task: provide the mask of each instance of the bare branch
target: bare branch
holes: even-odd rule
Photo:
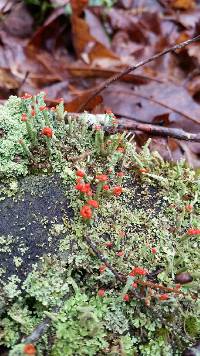
[[[175,128],[169,128],[156,125],[148,124],[144,124],[136,122],[137,121],[130,120],[130,123],[126,125],[121,124],[120,126],[119,124],[119,131],[120,129],[133,130],[137,130],[145,132],[149,134],[154,135],[165,137],[170,137],[181,140],[191,141],[196,142],[200,142],[200,134],[195,134],[187,132],[181,129]]]
[[[97,248],[94,242],[87,236],[85,236],[85,240],[89,246],[93,251],[98,258],[104,263],[113,274],[116,278],[118,280],[122,283],[124,283],[126,279],[125,276],[124,276],[116,271],[111,265],[109,261],[107,259]]]
[[[127,67],[119,73],[112,76],[100,84],[98,88],[94,91],[92,95],[89,96],[85,103],[81,105],[78,111],[80,112],[84,110],[87,104],[97,95],[98,95],[112,83],[118,80],[124,76],[125,75],[148,63],[153,61],[168,53],[173,52],[178,49],[182,49],[190,44],[200,40],[200,35],[186,41],[180,43],[164,50],[142,61],[141,61],[135,65],[132,65]]]

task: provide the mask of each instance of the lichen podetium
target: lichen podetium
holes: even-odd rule
[[[12,97],[0,109],[0,126],[1,130],[0,153],[1,196],[0,201],[1,226],[4,230],[0,237],[1,282],[0,305],[1,345],[10,348],[10,356],[31,354],[56,356],[81,355],[182,355],[183,350],[196,342],[200,334],[198,293],[199,289],[199,266],[200,208],[200,175],[182,162],[175,164],[163,161],[157,152],[149,152],[149,140],[139,154],[133,139],[125,133],[117,133],[117,121],[111,111],[106,114],[106,127],[101,121],[91,125],[85,113],[75,120],[64,112],[63,100],[52,110],[46,106],[43,92],[35,96],[25,94],[22,98]],[[23,338],[30,333],[47,315],[52,321],[51,325],[37,342],[23,344]],[[7,270],[7,260],[12,261],[13,269]],[[10,214],[6,221],[6,214]]]

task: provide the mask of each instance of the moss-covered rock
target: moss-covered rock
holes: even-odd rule
[[[27,335],[47,316],[50,326],[36,343],[38,355],[97,355],[181,355],[184,348],[193,344],[199,335],[198,317],[199,313],[199,304],[197,300],[199,281],[198,265],[199,261],[198,249],[199,245],[200,211],[199,195],[200,191],[200,177],[183,162],[174,165],[164,162],[156,152],[150,153],[147,143],[139,154],[129,135],[117,132],[112,114],[106,117],[106,127],[97,121],[98,126],[91,126],[86,113],[76,122],[68,115],[64,115],[62,103],[53,111],[44,110],[45,104],[42,94],[36,97],[21,99],[11,98],[2,110],[1,120],[5,134],[2,139],[3,145],[13,140],[16,144],[3,157],[0,206],[1,222],[0,250],[2,291],[0,297],[0,343],[19,352],[21,346],[14,346]],[[189,273],[192,277],[188,283],[177,285],[176,276],[183,272]],[[27,115],[33,136],[21,120],[21,112]],[[12,166],[15,155],[24,167],[23,172]],[[20,103],[14,112],[10,111],[14,101]],[[34,120],[30,115],[30,105],[34,106],[35,115]],[[18,146],[16,139],[24,139],[25,146]],[[14,132],[11,125],[15,115],[17,121]],[[50,129],[42,131],[45,124]]]

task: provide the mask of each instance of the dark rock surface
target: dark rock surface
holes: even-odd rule
[[[19,181],[19,192],[13,197],[6,197],[0,204],[0,281],[5,283],[8,278],[13,275],[17,275],[20,280],[24,280],[34,264],[44,255],[52,254],[56,253],[62,233],[58,233],[55,237],[52,233],[52,229],[58,224],[62,224],[64,215],[70,217],[74,214],[70,208],[65,195],[65,190],[60,179],[56,176],[30,176]]]

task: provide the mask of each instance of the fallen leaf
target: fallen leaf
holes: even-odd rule
[[[106,58],[111,59],[114,65],[114,61],[118,60],[118,57],[103,45],[96,40],[90,33],[89,28],[85,20],[74,15],[72,17],[72,21],[73,41],[77,56],[85,60],[85,62],[92,63],[95,59],[100,58]]]
[[[27,8],[23,2],[20,2],[12,6],[10,13],[6,15],[3,21],[3,30],[15,37],[26,38],[26,37],[31,35],[33,31],[33,19]]]
[[[195,5],[195,1],[193,0],[171,0],[171,7],[175,9],[179,9],[184,10],[194,9]]]
[[[76,15],[77,17],[81,15],[84,9],[88,4],[88,0],[70,0],[71,5],[72,9],[73,15]]]

